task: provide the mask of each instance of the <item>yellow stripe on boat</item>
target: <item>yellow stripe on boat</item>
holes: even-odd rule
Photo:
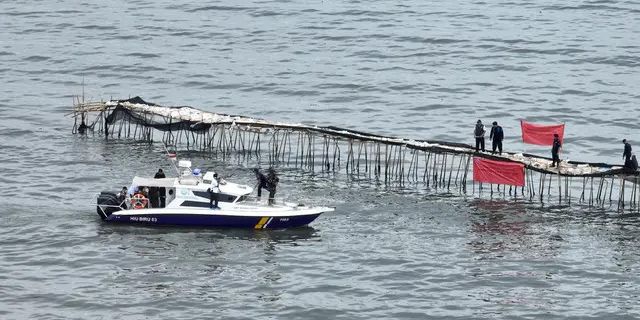
[[[259,221],[255,226],[254,228],[257,229],[261,229],[266,222],[268,221],[269,217],[262,217]]]

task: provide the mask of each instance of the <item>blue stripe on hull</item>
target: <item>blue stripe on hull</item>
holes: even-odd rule
[[[259,223],[262,217],[223,216],[219,215],[170,215],[172,214],[122,216],[115,213],[108,217],[107,221],[121,223],[132,223],[158,225],[192,226],[211,227],[240,228],[255,228]],[[273,217],[271,221],[263,228],[274,229],[298,227],[307,225],[317,218],[320,214],[316,214],[288,217]]]

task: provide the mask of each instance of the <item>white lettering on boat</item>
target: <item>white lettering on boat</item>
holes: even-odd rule
[[[157,218],[153,217],[143,217],[131,216],[130,219],[130,221],[139,222],[152,222],[154,223],[158,221]]]

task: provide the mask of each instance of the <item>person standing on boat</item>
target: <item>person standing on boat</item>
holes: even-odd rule
[[[118,199],[120,202],[120,204],[125,206],[125,208],[127,207],[126,200],[129,193],[128,190],[129,189],[125,186],[126,187],[122,187],[121,191],[117,194]]]
[[[162,178],[166,178],[166,177],[162,169],[160,168],[159,168],[154,177],[155,178],[157,179]]]
[[[159,206],[160,208],[164,208],[166,205],[166,188],[162,187],[158,188],[159,203],[160,201]],[[155,174],[154,178],[157,179],[166,178],[165,174],[161,168],[159,168],[157,173]]]
[[[474,131],[475,139],[475,151],[478,152],[480,148],[484,153],[485,149],[485,140],[484,136],[486,131],[485,132],[484,126],[481,121],[482,120],[478,120],[475,127]]]
[[[559,150],[561,147],[561,143],[559,139],[559,135],[556,133],[554,133],[554,138],[552,146],[552,163],[551,167],[555,167],[557,163],[558,167],[560,163],[559,154]]]
[[[502,152],[502,143],[504,136],[502,127],[498,125],[497,121],[494,121],[490,132],[490,140],[492,140],[492,154],[495,154],[496,150],[496,147],[499,151],[499,154],[503,153]]]
[[[275,202],[275,196],[277,185],[279,181],[279,179],[276,174],[274,169],[273,168],[269,168],[268,172],[267,181],[267,190],[269,190],[269,195],[268,204],[272,206]]]
[[[254,168],[253,170],[256,176],[257,182],[257,197],[261,197],[261,193],[263,187],[264,188],[268,190],[267,181],[267,177],[263,174],[260,172],[258,168]]]
[[[626,139],[621,140],[624,144],[624,148],[623,155],[624,161],[625,159],[624,167],[631,168],[632,166],[630,162],[631,162],[632,148],[629,142],[628,143]]]
[[[220,209],[219,205],[218,207],[220,188],[219,189],[220,182],[217,173],[213,173],[213,178],[211,182],[211,187],[207,189],[208,194],[209,192],[210,208],[213,209]]]

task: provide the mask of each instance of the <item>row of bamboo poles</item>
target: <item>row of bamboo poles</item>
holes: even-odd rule
[[[630,182],[619,175],[580,177],[549,173],[525,166],[525,186],[521,187],[477,183],[471,178],[473,156],[484,156],[470,152],[449,152],[443,149],[421,150],[402,144],[359,140],[304,130],[296,130],[288,128],[224,124],[213,124],[208,129],[199,131],[180,130],[174,131],[160,131],[122,116],[109,124],[106,120],[113,108],[89,107],[74,113],[73,133],[100,133],[106,139],[132,139],[151,143],[158,140],[168,146],[207,153],[226,160],[232,157],[240,157],[247,160],[254,159],[260,161],[264,159],[272,166],[291,166],[311,171],[344,172],[348,177],[372,179],[389,184],[425,186],[430,190],[467,195],[498,197],[569,205],[573,202],[599,208],[613,208],[620,210],[640,211],[639,183]],[[89,124],[87,112],[97,112],[98,116]],[[168,125],[174,119],[164,118]],[[159,115],[144,115],[150,119]]]

